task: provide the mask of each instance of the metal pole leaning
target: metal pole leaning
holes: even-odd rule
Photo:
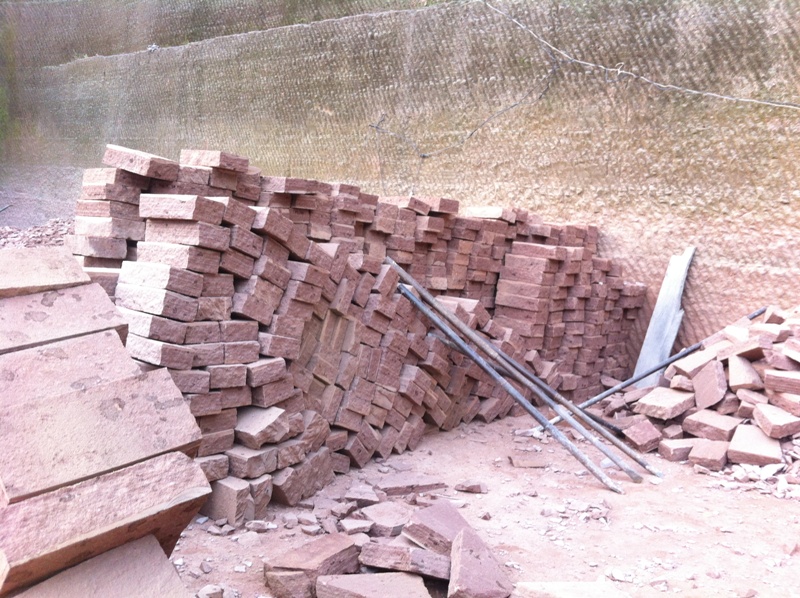
[[[512,358],[508,357],[502,350],[498,350],[499,355],[504,359],[498,362],[503,372],[510,376],[534,392],[569,424],[573,427],[633,480],[638,483],[642,481],[642,477],[633,470],[628,467],[612,452],[608,448],[591,436],[583,426],[563,410],[564,407],[583,420],[587,425],[650,473],[663,478],[663,474],[650,465],[640,454],[611,433],[605,427],[605,422],[595,420],[592,415],[579,409],[551,387],[537,378]],[[550,395],[550,397],[544,397],[532,386],[537,380],[541,391]]]
[[[403,285],[399,285],[398,290],[405,297],[418,309],[462,351],[468,355],[511,396],[518,403],[561,444],[591,473],[608,488],[615,492],[623,494],[623,490],[617,485],[567,438],[563,433],[548,422],[547,418],[529,402],[482,357],[472,349],[429,308],[415,295]]]
[[[591,419],[545,383],[528,372],[514,360],[481,337],[463,323],[451,312],[443,308],[427,290],[423,287],[409,274],[387,256],[385,261],[396,271],[402,280],[414,288],[426,302],[432,306],[437,312],[492,359],[504,367],[514,379],[531,390],[545,403],[552,408],[564,419],[633,480],[641,483],[641,476],[622,462],[616,455],[589,433],[585,427],[556,405],[557,401],[570,410],[576,413],[588,424],[649,472],[661,476],[660,472],[649,466],[643,458],[617,438],[604,429],[601,433],[601,425]],[[553,398],[548,393],[553,394]]]
[[[579,405],[581,409],[591,406],[639,381],[677,361],[701,348],[708,338],[681,351],[646,371],[636,375],[627,380],[612,387]],[[767,305],[757,310],[746,316],[751,321],[762,314],[766,311]],[[561,419],[557,417],[549,421],[554,424],[559,423]]]

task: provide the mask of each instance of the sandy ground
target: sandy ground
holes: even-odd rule
[[[426,435],[418,449],[337,477],[319,496],[341,497],[351,484],[378,479],[395,470],[407,470],[436,476],[449,485],[442,493],[465,503],[460,512],[494,550],[513,581],[605,581],[633,597],[662,596],[668,594],[696,597],[800,596],[797,580],[800,533],[800,506],[796,500],[773,497],[769,483],[735,483],[728,474],[696,474],[690,465],[666,462],[656,455],[648,455],[650,462],[665,473],[663,480],[648,475],[642,484],[635,484],[617,469],[606,470],[626,491],[622,496],[605,489],[557,443],[513,434],[533,426],[531,418],[523,416]],[[240,544],[242,529],[227,537],[214,537],[205,531],[211,522],[191,525],[172,556],[187,588],[194,592],[207,584],[226,584],[248,598],[271,596],[262,581],[262,558],[311,540],[296,528],[287,530],[282,524],[283,513],[303,510],[269,506],[279,528]],[[489,487],[486,495],[455,492],[453,486],[468,479],[482,481]],[[547,468],[516,468],[508,458],[536,455],[544,457]],[[602,460],[596,450],[581,441],[578,445],[598,463]],[[203,560],[211,570],[207,574],[200,571]]]

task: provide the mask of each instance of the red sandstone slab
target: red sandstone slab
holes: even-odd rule
[[[119,379],[73,392],[52,393],[45,399],[35,394],[6,396],[0,408],[0,451],[4,456],[0,477],[12,503],[167,452],[178,451],[193,453],[199,444],[200,432],[181,394],[166,370],[155,370],[138,376]]]
[[[702,409],[685,418],[682,423],[682,427],[685,432],[694,436],[711,440],[718,440],[729,441],[732,437],[737,427],[742,421],[740,418],[724,415],[709,409]]]
[[[102,287],[96,284],[80,286],[27,295],[0,299],[0,354],[41,345],[51,342],[106,330],[116,330],[123,340],[127,333],[127,324],[121,314],[117,311]]]
[[[108,144],[102,161],[105,165],[114,167],[132,173],[147,177],[170,181],[178,180],[179,164],[174,161],[141,151]]]
[[[364,565],[381,569],[418,574],[423,576],[446,580],[450,578],[450,570],[451,564],[449,556],[439,554],[413,546],[386,544],[370,542],[362,547],[358,560]]]
[[[769,403],[770,403],[797,417],[800,417],[800,395],[796,394],[777,392],[769,392]]]
[[[800,371],[765,370],[764,379],[764,384],[767,389],[778,392],[785,392],[795,394],[800,394]]]
[[[129,334],[127,340],[126,347],[131,356],[139,360],[153,365],[166,367],[178,370],[187,370],[192,367],[195,354],[191,349],[183,346],[140,337],[134,334]]]
[[[453,543],[461,530],[469,527],[468,523],[448,501],[441,502],[416,512],[405,526],[402,532],[404,536],[408,538],[416,544],[434,552],[445,555],[450,555]]]
[[[765,387],[758,373],[748,360],[736,355],[733,355],[728,358],[728,376],[730,389],[735,392],[741,389],[752,390],[759,390]]]
[[[87,237],[104,237],[139,241],[144,239],[145,229],[145,225],[144,221],[138,219],[132,220],[122,218],[106,217],[95,217],[77,216],[75,219],[74,231],[76,235]]]
[[[697,372],[692,380],[695,397],[696,406],[700,409],[705,409],[719,403],[723,398],[728,388],[728,383],[726,378],[723,364],[716,360],[712,360],[704,366]]]
[[[266,586],[276,598],[303,597],[312,597],[317,577],[353,573],[358,570],[358,550],[353,539],[345,534],[329,534],[321,537],[291,551],[276,555],[264,561],[264,578]]]
[[[204,276],[198,273],[183,269],[177,268],[164,264],[140,261],[124,261],[120,269],[119,283],[163,289],[191,297],[199,297],[202,292]]]
[[[421,577],[407,573],[396,572],[390,573],[343,575],[328,575],[317,577],[315,591],[316,598],[386,598],[390,596],[401,596],[405,598],[431,598],[431,595],[427,589]]]
[[[166,317],[183,322],[193,322],[197,315],[199,303],[197,299],[167,290],[158,288],[147,287],[119,282],[116,288],[116,301],[121,306],[133,310]]]
[[[793,415],[774,405],[768,404],[759,404],[754,407],[753,414],[753,419],[758,426],[769,437],[778,439],[793,435],[800,432],[800,418]]]
[[[156,262],[205,274],[217,274],[220,261],[220,254],[216,251],[170,242],[165,243],[145,242],[138,242],[137,247],[137,261]]]
[[[510,595],[514,588],[500,563],[489,548],[471,527],[460,530],[453,543],[451,557],[452,566],[447,598],[506,598]]]
[[[742,425],[737,428],[729,445],[727,455],[728,460],[734,463],[741,463],[761,466],[769,464],[783,463],[781,446],[779,441],[766,435],[759,427],[751,425]]]
[[[0,355],[0,410],[9,402],[39,400],[73,390],[86,390],[98,385],[141,374],[139,367],[130,357],[115,331],[104,331]]]
[[[40,247],[38,248],[8,248],[0,250],[0,299],[49,291],[86,284],[90,281],[68,249],[64,247]]]
[[[180,153],[179,161],[181,165],[200,166],[217,168],[242,173],[247,173],[249,165],[249,158],[223,151],[209,150],[183,149]]]
[[[119,185],[138,188],[145,189],[149,186],[150,182],[149,178],[134,174],[130,172],[117,168],[92,168],[83,170],[82,186],[97,185]]]
[[[188,594],[174,566],[169,560],[153,534],[115,548],[64,571],[18,594],[16,598],[39,598],[100,597],[123,596],[127,598],[186,598]]]
[[[120,201],[80,200],[76,202],[76,216],[107,218],[113,218],[131,220],[139,220],[139,215],[138,205],[130,203],[124,203]]]
[[[649,393],[643,397],[634,405],[633,409],[636,413],[640,413],[648,416],[663,420],[673,419],[695,405],[695,397],[693,393],[689,393],[662,387],[656,387]]]
[[[78,235],[67,235],[65,238],[65,244],[73,254],[81,256],[111,259],[125,259],[128,249],[126,240],[122,239],[102,237],[89,237]]]
[[[180,220],[204,222],[213,225],[220,225],[225,211],[225,206],[220,203],[199,195],[149,194],[140,194],[139,212],[140,218],[148,218],[166,220]]]
[[[217,226],[203,222],[171,220],[147,220],[145,240],[151,242],[177,243],[183,245],[193,246],[222,252],[228,249],[230,241],[230,230],[223,226]]]
[[[10,569],[0,593],[23,587],[128,542],[154,534],[165,553],[170,553],[182,532],[202,505],[211,490],[201,469],[182,453],[169,453],[134,465],[28,499],[0,510],[0,528],[6,532],[0,536],[0,551],[5,553]]]
[[[693,378],[695,374],[701,370],[704,366],[716,358],[716,352],[711,349],[705,349],[694,352],[687,356],[673,363],[673,365],[677,372],[689,378]]]
[[[676,439],[664,439],[659,444],[659,454],[665,459],[669,461],[683,461],[687,460],[692,450],[698,439],[694,438],[678,438]]]
[[[713,471],[720,471],[725,465],[727,461],[727,454],[729,443],[724,441],[720,441],[703,439],[698,439],[689,454],[689,460],[691,463],[705,467]]]

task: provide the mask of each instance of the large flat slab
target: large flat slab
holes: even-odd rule
[[[68,248],[63,247],[9,248],[0,250],[0,298],[5,298],[54,290],[90,283],[88,275],[84,272]]]
[[[171,553],[181,533],[197,512],[210,492],[210,487],[200,467],[183,453],[169,453],[117,471],[34,497],[0,510],[0,551],[4,552],[9,564],[9,572],[0,590],[0,594],[29,585],[125,543],[153,534],[167,554]]]
[[[149,535],[104,553],[54,576],[22,592],[16,598],[63,598],[67,597],[98,598],[121,596],[128,598],[187,598],[189,593],[184,586],[174,566],[169,561],[153,535]]]
[[[379,573],[373,574],[338,575],[320,576],[316,583],[316,598],[386,598],[392,596],[401,596],[405,598],[430,598],[431,594],[427,590],[421,577],[405,573]]]
[[[201,434],[185,400],[166,370],[154,370],[146,373],[55,396],[21,395],[7,396],[0,408],[0,453],[3,457],[0,467],[0,479],[12,504],[36,495],[167,452],[182,451],[192,454],[199,445]]]
[[[99,284],[88,284],[80,286],[15,297],[0,299],[0,354],[29,348],[60,340],[106,330],[116,330],[123,340],[127,334],[127,323]]]
[[[75,390],[83,390],[122,378],[138,375],[141,369],[130,357],[116,332],[107,330],[10,353],[0,355],[0,409],[8,402],[59,395]]]

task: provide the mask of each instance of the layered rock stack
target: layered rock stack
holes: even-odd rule
[[[91,282],[64,247],[0,250],[0,502],[0,596],[81,596],[89,586],[102,595],[185,596],[185,590],[168,558],[181,534],[211,493],[205,474],[194,461],[201,433],[181,394],[165,370],[143,373],[123,346],[128,326],[102,289]]]
[[[108,168],[87,171],[72,247],[87,272],[113,295],[131,325],[127,349],[147,368],[166,366],[190,405],[203,433],[198,459],[216,488],[208,512],[229,513],[231,521],[260,515],[271,497],[293,505],[351,466],[361,467],[374,455],[386,456],[417,446],[428,424],[447,430],[477,417],[485,421],[506,415],[515,404],[476,365],[445,345],[432,327],[397,290],[398,276],[383,262],[387,254],[404,267],[472,327],[481,330],[508,353],[536,364],[554,386],[585,396],[599,390],[599,374],[617,375],[626,368],[626,326],[643,300],[644,287],[623,282],[618,266],[595,256],[596,227],[546,226],[523,210],[490,210],[459,214],[458,202],[444,198],[383,198],[363,193],[356,186],[261,175],[245,158],[215,151],[183,150],[179,162],[110,145],[103,159]],[[554,251],[546,271],[530,259]],[[534,287],[540,298],[525,303]]]

